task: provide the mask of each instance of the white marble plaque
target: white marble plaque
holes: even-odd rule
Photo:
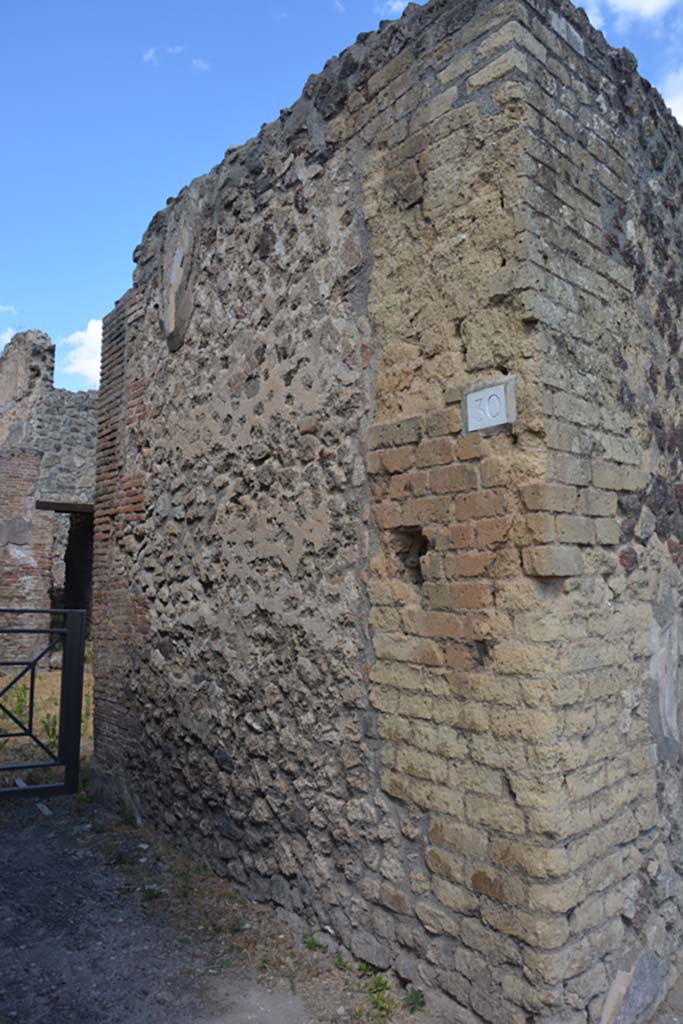
[[[484,430],[515,421],[516,417],[516,398],[515,377],[508,377],[500,382],[477,388],[466,394],[463,400],[463,419],[466,432]]]

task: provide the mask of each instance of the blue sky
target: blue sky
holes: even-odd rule
[[[153,214],[185,184],[217,163],[227,147],[243,142],[297,98],[308,75],[384,17],[397,17],[405,4],[400,0],[252,0],[247,5],[230,0],[102,0],[0,0],[0,111],[3,146],[0,197],[0,349],[14,331],[36,327],[47,331],[57,343],[57,384],[71,388],[94,386],[100,319],[129,286],[132,270],[131,254]],[[642,74],[661,89],[683,124],[683,0],[590,0],[589,14],[614,46],[626,46],[636,54]]]

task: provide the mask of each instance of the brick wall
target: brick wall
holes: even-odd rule
[[[137,741],[139,724],[127,711],[130,675],[146,642],[144,603],[135,594],[135,580],[127,576],[117,549],[128,529],[141,520],[144,507],[144,487],[140,474],[127,474],[125,453],[129,429],[141,420],[144,410],[143,393],[139,382],[128,380],[126,374],[129,324],[135,322],[135,301],[129,294],[122,298],[103,324],[102,377],[98,406],[96,499],[93,580],[93,615],[94,669],[97,682],[95,716],[95,738],[100,759],[115,762]]]

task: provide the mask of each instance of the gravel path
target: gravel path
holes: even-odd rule
[[[223,975],[219,986],[210,974],[215,948],[206,940],[191,944],[172,924],[150,908],[158,893],[121,870],[116,861],[144,866],[147,845],[115,832],[117,823],[98,808],[88,807],[69,799],[51,800],[45,814],[34,801],[26,799],[0,805],[0,903],[3,909],[0,918],[0,1021],[24,1024],[200,1024],[238,1024],[299,1024],[310,1019],[301,1001],[293,996],[269,993],[241,974]]]
[[[64,796],[41,805],[27,798],[0,804],[0,1024],[348,1024],[377,1020],[368,994],[368,981],[324,947],[303,948],[268,909],[257,907],[237,896],[223,881],[160,846],[155,838],[124,824],[102,807]],[[403,995],[396,990],[391,1024],[429,1020],[428,1012],[409,1018],[401,1004]]]

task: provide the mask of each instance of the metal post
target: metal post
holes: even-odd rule
[[[65,766],[64,788],[66,793],[76,793],[78,788],[83,677],[86,613],[82,610],[68,610],[65,615],[66,634],[64,640],[61,687],[59,741],[59,759]]]

